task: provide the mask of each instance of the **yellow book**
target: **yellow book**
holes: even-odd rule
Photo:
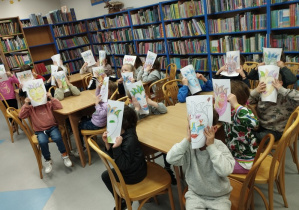
[[[176,19],[179,19],[180,17],[178,4],[174,4],[175,11],[175,15]]]

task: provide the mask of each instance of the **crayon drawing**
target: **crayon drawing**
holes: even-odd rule
[[[282,52],[282,48],[263,48],[263,58],[266,66],[267,65],[277,65],[277,62],[280,61]]]
[[[31,101],[32,106],[39,106],[47,103],[47,101],[46,90],[42,79],[35,79],[37,80],[32,80],[29,84],[28,82],[24,85],[27,92],[28,97]]]
[[[278,78],[280,68],[278,66],[272,65],[263,65],[265,66],[260,66],[258,67],[259,79],[260,82],[264,82],[266,85],[266,91],[262,93],[261,94],[261,100],[264,101],[270,101],[276,103],[277,99],[277,91],[272,84],[273,81]]]
[[[131,80],[133,77],[133,72],[124,72],[126,73],[121,73],[123,80],[123,82],[126,94],[127,94],[127,89],[128,91],[127,86],[127,85],[131,84]]]
[[[103,82],[100,93],[102,101],[102,102],[106,102],[108,101],[108,97],[109,81],[109,77],[105,77],[103,81]]]
[[[58,70],[58,66],[54,65],[51,65],[51,84],[52,86],[56,85],[55,80],[55,76],[54,76],[57,72]]]
[[[100,66],[105,66],[104,61],[106,58],[106,52],[102,50],[100,50],[99,53],[99,60]]]
[[[226,52],[226,59],[227,71],[223,71],[222,70],[221,75],[233,77],[234,76],[238,76],[239,74],[236,70],[240,69],[240,51],[230,51]]]
[[[191,96],[187,97],[186,101],[189,123],[191,135],[191,139],[192,149],[196,149],[205,146],[206,140],[206,138],[204,134],[204,129],[208,126],[212,126],[213,116],[213,107],[212,103],[213,99],[212,95],[197,95],[195,96]]]
[[[141,107],[140,112],[142,114],[149,114],[149,110],[147,102],[146,97],[145,91],[143,85],[141,81],[136,81],[138,82],[132,83],[127,84],[127,87],[132,97],[135,97],[139,103]]]
[[[115,143],[115,141],[116,137],[120,136],[122,125],[123,114],[124,106],[124,102],[109,100],[108,99],[107,123],[108,141],[108,143]]]
[[[4,65],[0,65],[0,82],[2,82],[8,80],[8,79],[5,69]]]
[[[136,58],[136,56],[125,55],[123,60],[123,64],[130,64],[134,66]]]
[[[84,60],[84,62],[87,62],[89,67],[90,66],[91,66],[95,64],[96,62],[93,55],[91,50],[87,50],[87,51],[81,53],[82,57]]]
[[[181,72],[182,76],[188,79],[188,87],[192,95],[202,90],[198,80],[196,76],[196,74],[193,65],[189,65],[181,69]]]
[[[68,92],[70,91],[66,81],[66,76],[64,72],[65,71],[58,71],[60,72],[56,72],[54,75],[55,79],[57,80],[59,79],[62,83],[62,87],[64,91],[65,92],[63,93]]]
[[[157,54],[154,53],[150,51],[149,52],[148,50],[147,55],[144,65],[144,69],[148,67],[149,65],[152,69],[152,67],[157,57]]]

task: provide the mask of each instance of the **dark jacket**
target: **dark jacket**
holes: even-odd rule
[[[286,67],[284,67],[280,69],[280,73],[282,77],[283,85],[284,88],[287,88],[288,85],[292,85],[293,84],[297,81],[297,77],[291,72],[291,70]],[[252,80],[259,80],[259,77],[257,68],[253,69],[252,69],[247,77]]]
[[[126,94],[125,89],[123,83],[118,83],[118,91],[121,96],[125,96]]]
[[[114,160],[116,164],[119,168],[122,174],[126,184],[135,184],[140,182],[146,177],[147,173],[147,165],[145,161],[145,158],[138,139],[135,128],[130,128],[121,135],[123,138],[122,144],[118,147],[114,148],[111,147],[107,152]]]
[[[235,77],[228,77],[220,74],[218,75],[215,74],[213,77],[215,79],[225,79],[238,80],[242,81],[250,88],[250,84],[248,79],[249,79],[247,74],[248,73],[244,71],[244,72],[246,76],[247,77],[243,80],[243,78],[239,75]]]

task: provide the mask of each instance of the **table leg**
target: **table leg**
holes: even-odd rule
[[[183,210],[185,209],[182,198],[183,198],[183,191],[181,182],[179,170],[179,166],[173,166],[175,171],[175,174],[177,182],[177,188],[179,197],[180,209]]]

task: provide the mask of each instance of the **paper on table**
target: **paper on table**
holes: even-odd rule
[[[263,48],[263,58],[266,66],[267,65],[276,65],[277,67],[277,62],[280,61],[282,52],[282,48]]]
[[[38,106],[42,105],[47,103],[47,99],[46,90],[42,79],[35,79],[37,80],[33,80],[24,84],[25,90],[26,88],[28,98],[31,100],[31,105],[35,107]]]
[[[95,64],[96,62],[93,55],[91,50],[87,50],[87,51],[81,53],[83,60],[88,63],[88,66],[91,66]]]
[[[202,90],[198,80],[196,76],[196,74],[193,65],[188,65],[181,69],[181,72],[182,76],[188,79],[188,87],[192,95]]]
[[[191,134],[191,139],[192,149],[196,149],[205,146],[206,140],[206,138],[204,134],[204,129],[208,126],[212,126],[213,122],[213,104],[212,106],[213,96],[211,95],[197,95],[195,96],[190,96],[186,98],[187,111],[189,122]]]
[[[149,109],[146,98],[145,91],[145,90],[141,81],[136,81],[138,82],[132,83],[127,84],[127,87],[132,97],[135,97],[139,103],[141,108],[140,110],[140,114],[149,114]]]
[[[261,94],[261,100],[264,101],[270,101],[276,103],[277,101],[277,91],[273,85],[272,86],[272,81],[273,83],[274,79],[278,79],[280,67],[273,65],[263,65],[265,66],[260,66],[258,67],[259,79],[260,82],[264,82],[266,85],[266,91],[262,93]]]
[[[107,136],[108,143],[115,143],[116,138],[119,136],[120,136],[122,125],[123,116],[124,108],[124,102],[111,100],[108,100],[107,122],[107,126],[108,138]]]

